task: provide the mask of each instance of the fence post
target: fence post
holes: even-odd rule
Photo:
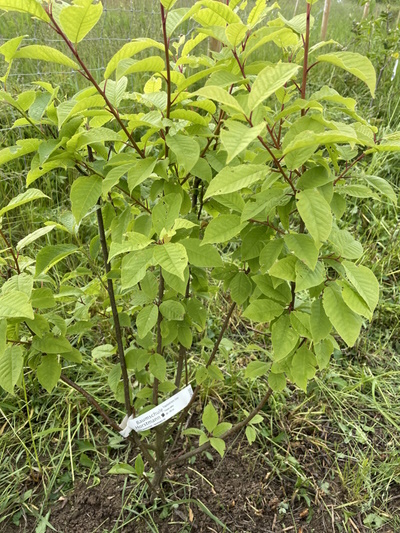
[[[329,16],[331,4],[331,0],[325,0],[324,10],[323,15],[321,30],[321,39],[323,42],[326,38],[328,23]]]
[[[222,43],[216,39],[212,37],[209,40],[209,47],[208,52],[210,57],[212,54],[212,52],[220,52],[222,47]],[[219,0],[217,1],[223,2],[223,0]]]

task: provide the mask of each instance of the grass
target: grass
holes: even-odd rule
[[[348,224],[357,230],[364,247],[365,262],[373,267],[382,287],[381,299],[373,321],[354,349],[336,353],[332,365],[311,384],[307,395],[290,387],[273,398],[257,436],[256,447],[247,452],[250,461],[266,460],[270,472],[269,483],[292,480],[294,485],[293,494],[277,503],[278,508],[287,514],[294,513],[294,503],[300,499],[310,509],[315,498],[326,496],[330,503],[327,508],[340,531],[352,531],[355,516],[360,516],[366,530],[400,530],[397,496],[400,484],[400,367],[399,300],[400,248],[398,211],[392,206],[367,200],[349,213]],[[104,474],[104,465],[129,461],[127,447],[72,390],[61,384],[50,396],[43,395],[28,371],[25,375],[26,392],[12,397],[0,393],[0,524],[23,523],[26,516],[34,516],[39,524],[52,519],[48,514],[49,504],[66,497],[77,481],[96,486]],[[125,42],[138,35],[157,38],[159,31],[151,2],[144,0],[105,0],[106,14],[85,52],[91,68],[100,74],[108,58]],[[230,377],[229,386],[210,390],[209,394],[224,398],[227,410],[241,417],[265,390],[265,384],[256,382],[249,388],[242,378],[244,368],[256,351],[266,350],[265,339],[256,332],[246,330],[237,315],[228,339],[221,350],[221,358]],[[163,506],[145,508],[131,503],[144,499],[144,487],[126,476],[123,487],[123,499],[126,503],[112,532],[146,522],[149,531],[157,531],[156,514],[171,516],[176,505],[196,506],[214,522],[216,527],[222,527],[216,512],[194,497],[192,481],[170,483],[171,499]],[[334,3],[327,37],[355,46],[352,20],[360,20],[362,9],[354,2]],[[56,84],[67,80],[71,91],[82,86],[77,77],[48,65],[20,62],[11,83],[16,90],[38,77],[50,79]],[[111,400],[106,382],[107,364],[100,370],[87,360],[80,368],[76,377],[106,408],[122,418],[122,410]],[[393,129],[398,128],[397,78],[393,84],[384,80],[371,113]],[[3,220],[3,227],[12,228],[14,240],[40,226],[49,213],[26,206],[24,210]],[[26,171],[22,162],[1,170],[0,196],[2,205],[24,187]],[[25,17],[0,17],[0,33],[3,39],[27,32],[32,40],[50,39]],[[400,158],[395,155],[378,155],[368,161],[368,172],[377,175],[384,173],[397,188],[400,184]],[[42,188],[55,200],[65,187],[65,180],[56,178]],[[2,112],[2,139],[5,144],[13,118],[8,112]],[[218,321],[223,303],[217,297],[212,303],[212,321]],[[285,0],[280,3],[286,16],[291,17],[294,2]],[[319,9],[316,16],[314,33],[319,32],[321,13]],[[364,107],[370,107],[370,97],[365,94]],[[336,79],[328,79],[326,84],[343,82]],[[196,471],[196,463],[189,467]]]

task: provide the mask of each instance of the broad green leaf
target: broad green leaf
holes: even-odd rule
[[[73,253],[79,251],[75,245],[65,244],[58,244],[60,245],[47,246],[41,249],[38,253],[36,257],[36,266],[35,275],[36,277],[43,273],[47,273],[47,271],[60,261]]]
[[[15,386],[21,374],[23,367],[23,350],[21,346],[17,345],[13,345],[6,348],[3,354],[0,355],[0,385],[7,393],[13,394]]]
[[[39,229],[29,234],[18,242],[16,246],[16,251],[20,251],[27,246],[41,237],[52,231],[56,226],[54,225],[50,225]]]
[[[160,382],[164,381],[166,373],[166,361],[159,353],[155,353],[150,356],[149,363],[149,370]]]
[[[252,292],[253,287],[251,282],[247,274],[243,272],[238,272],[235,276],[230,283],[229,287],[232,299],[240,305],[243,304]]]
[[[93,348],[92,352],[92,356],[94,360],[103,358],[104,357],[109,357],[116,353],[116,347],[110,344],[104,344]]]
[[[268,377],[268,383],[271,388],[274,392],[280,392],[284,390],[286,386],[286,378],[284,373],[273,373],[271,371]]]
[[[87,132],[78,134],[77,138],[75,135],[67,144],[67,148],[74,148],[78,150],[85,147],[90,144],[111,141],[117,142],[122,140],[119,134],[111,129],[107,128],[96,128]]]
[[[275,208],[279,206],[284,205],[288,202],[289,198],[285,189],[279,188],[268,188],[256,194],[246,202],[242,212],[241,219],[243,221],[255,218],[260,215],[267,216],[267,217],[272,215]]]
[[[102,178],[94,175],[93,176],[76,178],[72,185],[70,194],[71,202],[71,209],[77,224],[79,225],[84,216],[95,206],[102,193]]]
[[[304,262],[311,270],[314,270],[317,263],[319,252],[313,240],[310,235],[304,234],[299,234],[291,233],[284,236],[285,243],[291,251],[293,251],[297,258]]]
[[[26,293],[18,291],[10,291],[0,297],[0,319],[7,318],[25,318],[33,320],[34,318],[33,310],[30,302],[29,297]]]
[[[374,67],[368,58],[358,53],[341,51],[339,52],[334,52],[327,54],[320,55],[316,60],[320,62],[327,62],[343,69],[352,74],[364,82],[368,87],[373,98],[375,96],[376,80],[376,73]]]
[[[318,366],[320,370],[325,369],[328,365],[334,348],[333,344],[330,339],[325,339],[320,342],[315,344],[314,345],[314,349]]]
[[[129,190],[132,191],[136,187],[145,181],[152,173],[158,161],[154,158],[150,157],[145,159],[132,162],[130,169],[128,173],[128,182]]]
[[[247,26],[240,22],[241,23],[237,23],[229,24],[226,28],[225,33],[228,40],[234,49],[235,48],[240,45],[245,38],[248,30]]]
[[[176,2],[178,0],[160,0],[162,5],[168,10],[171,9]]]
[[[257,433],[254,427],[250,426],[247,426],[245,431],[246,437],[249,443],[250,444],[251,444],[256,440],[257,434]]]
[[[42,6],[35,0],[0,0],[0,9],[6,11],[27,13],[34,17],[46,22],[51,22],[46,12]]]
[[[15,53],[14,58],[21,58],[45,61],[60,64],[75,70],[80,70],[80,65],[58,50],[48,46],[42,45],[30,45],[20,49]]]
[[[284,240],[279,238],[280,239],[275,239],[267,243],[265,247],[262,250],[260,254],[260,260],[261,272],[264,273],[268,272],[269,270],[278,258],[283,248]]]
[[[317,246],[318,246],[327,240],[331,232],[332,224],[332,217],[331,208],[322,195],[316,189],[307,189],[297,194],[297,205],[299,213],[304,222],[307,229],[313,238]]]
[[[145,59],[137,61],[132,64],[126,68],[118,68],[117,73],[118,79],[135,73],[142,72],[161,72],[165,70],[165,63],[163,59],[159,56],[152,56]],[[164,108],[164,105],[161,107]],[[149,92],[146,93],[149,94]]]
[[[237,191],[249,186],[261,180],[266,174],[268,170],[265,165],[241,165],[233,167],[226,167],[214,177],[205,194],[204,199]]]
[[[186,173],[190,172],[198,160],[200,155],[200,148],[197,142],[192,138],[186,135],[178,134],[173,136],[169,135],[166,137],[166,141],[169,148],[173,151],[176,156],[177,160],[179,166],[182,166]]]
[[[274,360],[276,361],[285,358],[296,346],[299,340],[299,336],[291,326],[289,315],[282,315],[278,320],[274,322],[271,328],[271,340],[274,351]]]
[[[323,306],[327,316],[338,333],[349,347],[353,346],[359,336],[362,323],[362,319],[346,305],[342,297],[340,289],[335,285],[332,284],[325,289],[323,297]]]
[[[110,247],[109,256],[110,261],[115,257],[123,253],[136,251],[141,250],[147,247],[153,241],[144,235],[140,233],[134,232],[128,232],[126,235],[127,238],[121,243],[116,242],[112,242]]]
[[[218,423],[218,415],[212,403],[209,403],[205,408],[202,416],[202,420],[203,424],[209,433],[212,433],[215,428],[217,427]]]
[[[270,366],[268,363],[261,361],[251,361],[247,366],[245,372],[245,378],[255,378],[266,375],[267,372]]]
[[[72,351],[72,347],[69,341],[64,337],[60,336],[58,337],[50,333],[48,333],[41,337],[35,336],[32,343],[32,348],[42,353],[47,354],[60,354],[67,353]]]
[[[24,293],[29,297],[31,297],[33,286],[33,276],[26,273],[16,275],[12,276],[2,285],[1,292],[4,294],[8,293],[11,291],[18,291]]]
[[[108,474],[117,475],[122,475],[133,474],[137,473],[135,468],[131,465],[126,463],[119,463],[117,464],[112,466],[112,468],[107,472]]]
[[[390,199],[393,203],[397,205],[397,196],[389,182],[381,177],[369,175],[365,175],[361,177],[363,177],[371,186],[377,190],[383,195]]]
[[[180,241],[185,248],[188,256],[189,263],[194,266],[201,267],[221,267],[223,264],[221,257],[218,251],[214,246],[208,245],[201,245],[203,242],[198,239],[193,238]]]
[[[358,293],[365,301],[371,311],[374,311],[379,301],[379,283],[371,270],[364,266],[357,266],[353,263],[348,261],[343,261],[342,265],[344,266],[347,278],[354,287]]]
[[[296,273],[296,277],[295,281],[296,285],[296,293],[310,288],[315,287],[323,283],[326,279],[324,266],[321,262],[317,263],[317,264],[314,270],[312,270],[305,264],[302,261],[298,261],[295,266]]]
[[[211,437],[209,440],[212,447],[218,452],[221,457],[223,457],[226,448],[226,444],[224,440],[220,438],[215,437]]]
[[[293,357],[291,367],[291,371],[293,378],[294,382],[302,389],[306,392],[307,388],[307,384],[308,380],[313,378],[316,372],[316,364],[317,364],[315,356],[304,344],[296,352]]]
[[[0,211],[0,217],[4,215],[5,213],[10,211],[32,201],[43,198],[50,198],[41,191],[37,189],[28,189],[26,191],[11,199],[9,203],[4,207]]]
[[[346,259],[357,259],[361,257],[363,253],[363,248],[361,244],[357,241],[354,238],[347,230],[340,230],[334,225],[333,225],[331,233],[329,237],[329,241],[332,245],[335,250],[339,253],[339,255]]]
[[[349,308],[357,314],[365,317],[369,320],[372,320],[373,314],[366,302],[352,286],[346,282],[341,282],[342,290],[342,296],[345,303]]]
[[[258,136],[260,136],[265,128],[266,124],[263,122],[253,127],[249,128],[239,121],[229,120],[224,124],[230,129],[223,129],[220,136],[222,144],[228,155],[227,157],[226,164],[228,164],[238,155],[249,146],[249,144],[256,140]]]
[[[221,436],[232,428],[232,424],[227,422],[223,422],[219,424],[218,424],[216,428],[214,429],[213,434],[214,437],[221,437]]]
[[[136,474],[140,477],[143,475],[144,471],[144,462],[140,453],[138,455],[135,461],[135,470]]]
[[[72,43],[77,44],[85,37],[98,22],[102,14],[103,10],[102,3],[100,2],[93,4],[93,0],[76,0],[73,5],[65,7],[61,10],[59,18],[61,27]]]
[[[240,222],[240,217],[235,215],[221,215],[216,218],[212,219],[206,228],[202,243],[206,244],[221,243],[228,241],[237,235],[248,224]]]
[[[45,309],[55,307],[56,303],[53,292],[50,288],[38,288],[33,291],[31,301],[32,307],[38,309]]]
[[[247,318],[255,322],[270,322],[274,318],[280,315],[283,311],[283,306],[271,300],[267,299],[259,299],[252,302],[246,309],[243,313],[243,317]]]
[[[167,300],[162,302],[159,308],[161,313],[163,317],[169,320],[183,320],[185,312],[185,308],[180,302],[172,300]]]
[[[306,13],[304,13],[294,16],[292,19],[288,20],[280,13],[278,13],[279,17],[285,24],[287,26],[300,35],[304,34],[306,31],[306,23],[307,25]],[[310,24],[312,29],[312,27],[315,19],[311,16]],[[310,0],[310,1],[306,0],[311,4],[315,1]]]
[[[292,296],[290,286],[286,283],[280,283],[275,288],[273,278],[266,274],[264,275],[258,275],[251,277],[256,284],[259,290],[268,298],[274,300],[283,305],[287,305],[291,302]]]
[[[61,365],[58,361],[57,355],[49,355],[42,357],[41,363],[37,369],[37,376],[39,383],[47,390],[50,394],[58,382],[61,374]]]
[[[24,139],[22,140],[18,140],[14,146],[7,147],[0,150],[0,165],[2,165],[27,154],[31,153],[36,151],[40,145],[42,141],[39,139]]]
[[[245,113],[242,107],[234,96],[233,96],[227,91],[221,87],[217,86],[212,86],[208,85],[198,90],[195,94],[215,101],[221,104],[229,107],[233,110],[240,113],[240,114],[245,115]]]
[[[158,48],[159,50],[164,51],[164,45],[152,39],[146,38],[142,39],[136,39],[124,45],[111,59],[107,65],[104,75],[104,79],[108,79],[115,70],[121,60],[129,58],[146,49],[152,47]]]
[[[156,246],[154,249],[154,259],[156,263],[160,265],[162,269],[184,280],[184,272],[188,263],[188,258],[185,247],[179,243],[167,243],[165,244]]]
[[[333,177],[324,166],[316,166],[304,172],[300,177],[296,184],[297,188],[302,190],[307,189],[317,188],[322,186],[332,181],[333,181]]]
[[[200,4],[204,6],[212,11],[225,20],[228,24],[236,23],[241,23],[239,16],[232,10],[230,6],[229,6],[224,3],[222,3],[218,0],[200,0]]]
[[[134,286],[144,278],[146,274],[146,269],[148,265],[152,264],[153,251],[150,247],[145,249],[130,253],[123,258],[121,266],[121,281],[122,289],[127,289]]]
[[[105,86],[105,92],[107,98],[114,107],[118,107],[120,104],[124,96],[128,81],[128,79],[123,75],[118,81],[114,81],[110,79],[108,80]]]
[[[261,103],[266,99],[273,94],[280,88],[284,86],[292,77],[296,75],[300,67],[292,63],[279,63],[273,66],[267,66],[259,73],[252,87],[248,102],[249,110],[252,111]]]
[[[294,255],[290,255],[284,258],[277,261],[269,270],[269,274],[274,277],[288,281],[296,281],[296,264],[298,260]]]
[[[311,306],[310,325],[312,337],[314,342],[317,343],[324,339],[328,336],[332,329],[332,325],[325,312],[321,298],[312,302]]]
[[[294,329],[299,335],[299,336],[311,339],[312,338],[310,324],[310,314],[299,310],[295,310],[290,313],[290,322]]]
[[[6,348],[7,328],[7,321],[4,319],[0,319],[0,358],[4,353]]]
[[[111,370],[109,370],[108,375],[107,381],[110,388],[113,393],[116,394],[117,392],[118,387],[121,382],[121,378],[122,374],[121,366],[120,364],[116,364],[112,366]]]
[[[139,338],[143,338],[150,332],[157,322],[158,316],[158,310],[157,306],[153,304],[145,307],[139,312],[136,318],[137,332]]]

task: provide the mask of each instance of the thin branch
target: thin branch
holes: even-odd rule
[[[16,270],[19,275],[21,273],[19,265],[18,258],[14,251],[14,249],[11,243],[10,243],[5,235],[1,229],[0,230],[0,235],[5,243],[8,249],[9,249],[14,261]]]

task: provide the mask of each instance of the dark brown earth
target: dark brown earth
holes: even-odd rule
[[[282,456],[282,466],[278,471],[272,471],[269,454],[248,446],[243,436],[231,443],[223,460],[214,452],[212,461],[205,456],[198,457],[193,464],[180,466],[168,472],[168,478],[164,485],[167,496],[167,504],[158,503],[158,508],[153,504],[138,501],[140,491],[129,477],[107,475],[105,470],[97,486],[88,487],[81,483],[76,484],[73,492],[61,497],[53,506],[49,519],[52,527],[42,528],[39,533],[55,532],[60,533],[134,533],[156,532],[163,533],[213,533],[278,533],[282,532],[311,533],[349,532],[359,533],[373,530],[364,526],[361,514],[353,506],[347,516],[341,511],[341,502],[345,503],[348,499],[341,484],[334,479],[329,457],[319,448],[300,442],[291,450],[291,455]],[[0,533],[35,533],[36,523],[32,517],[27,517],[18,527],[8,524],[0,525]],[[397,533],[387,522],[378,532]],[[295,473],[296,461],[301,464],[301,475],[296,479]],[[285,470],[285,461],[295,463]]]

